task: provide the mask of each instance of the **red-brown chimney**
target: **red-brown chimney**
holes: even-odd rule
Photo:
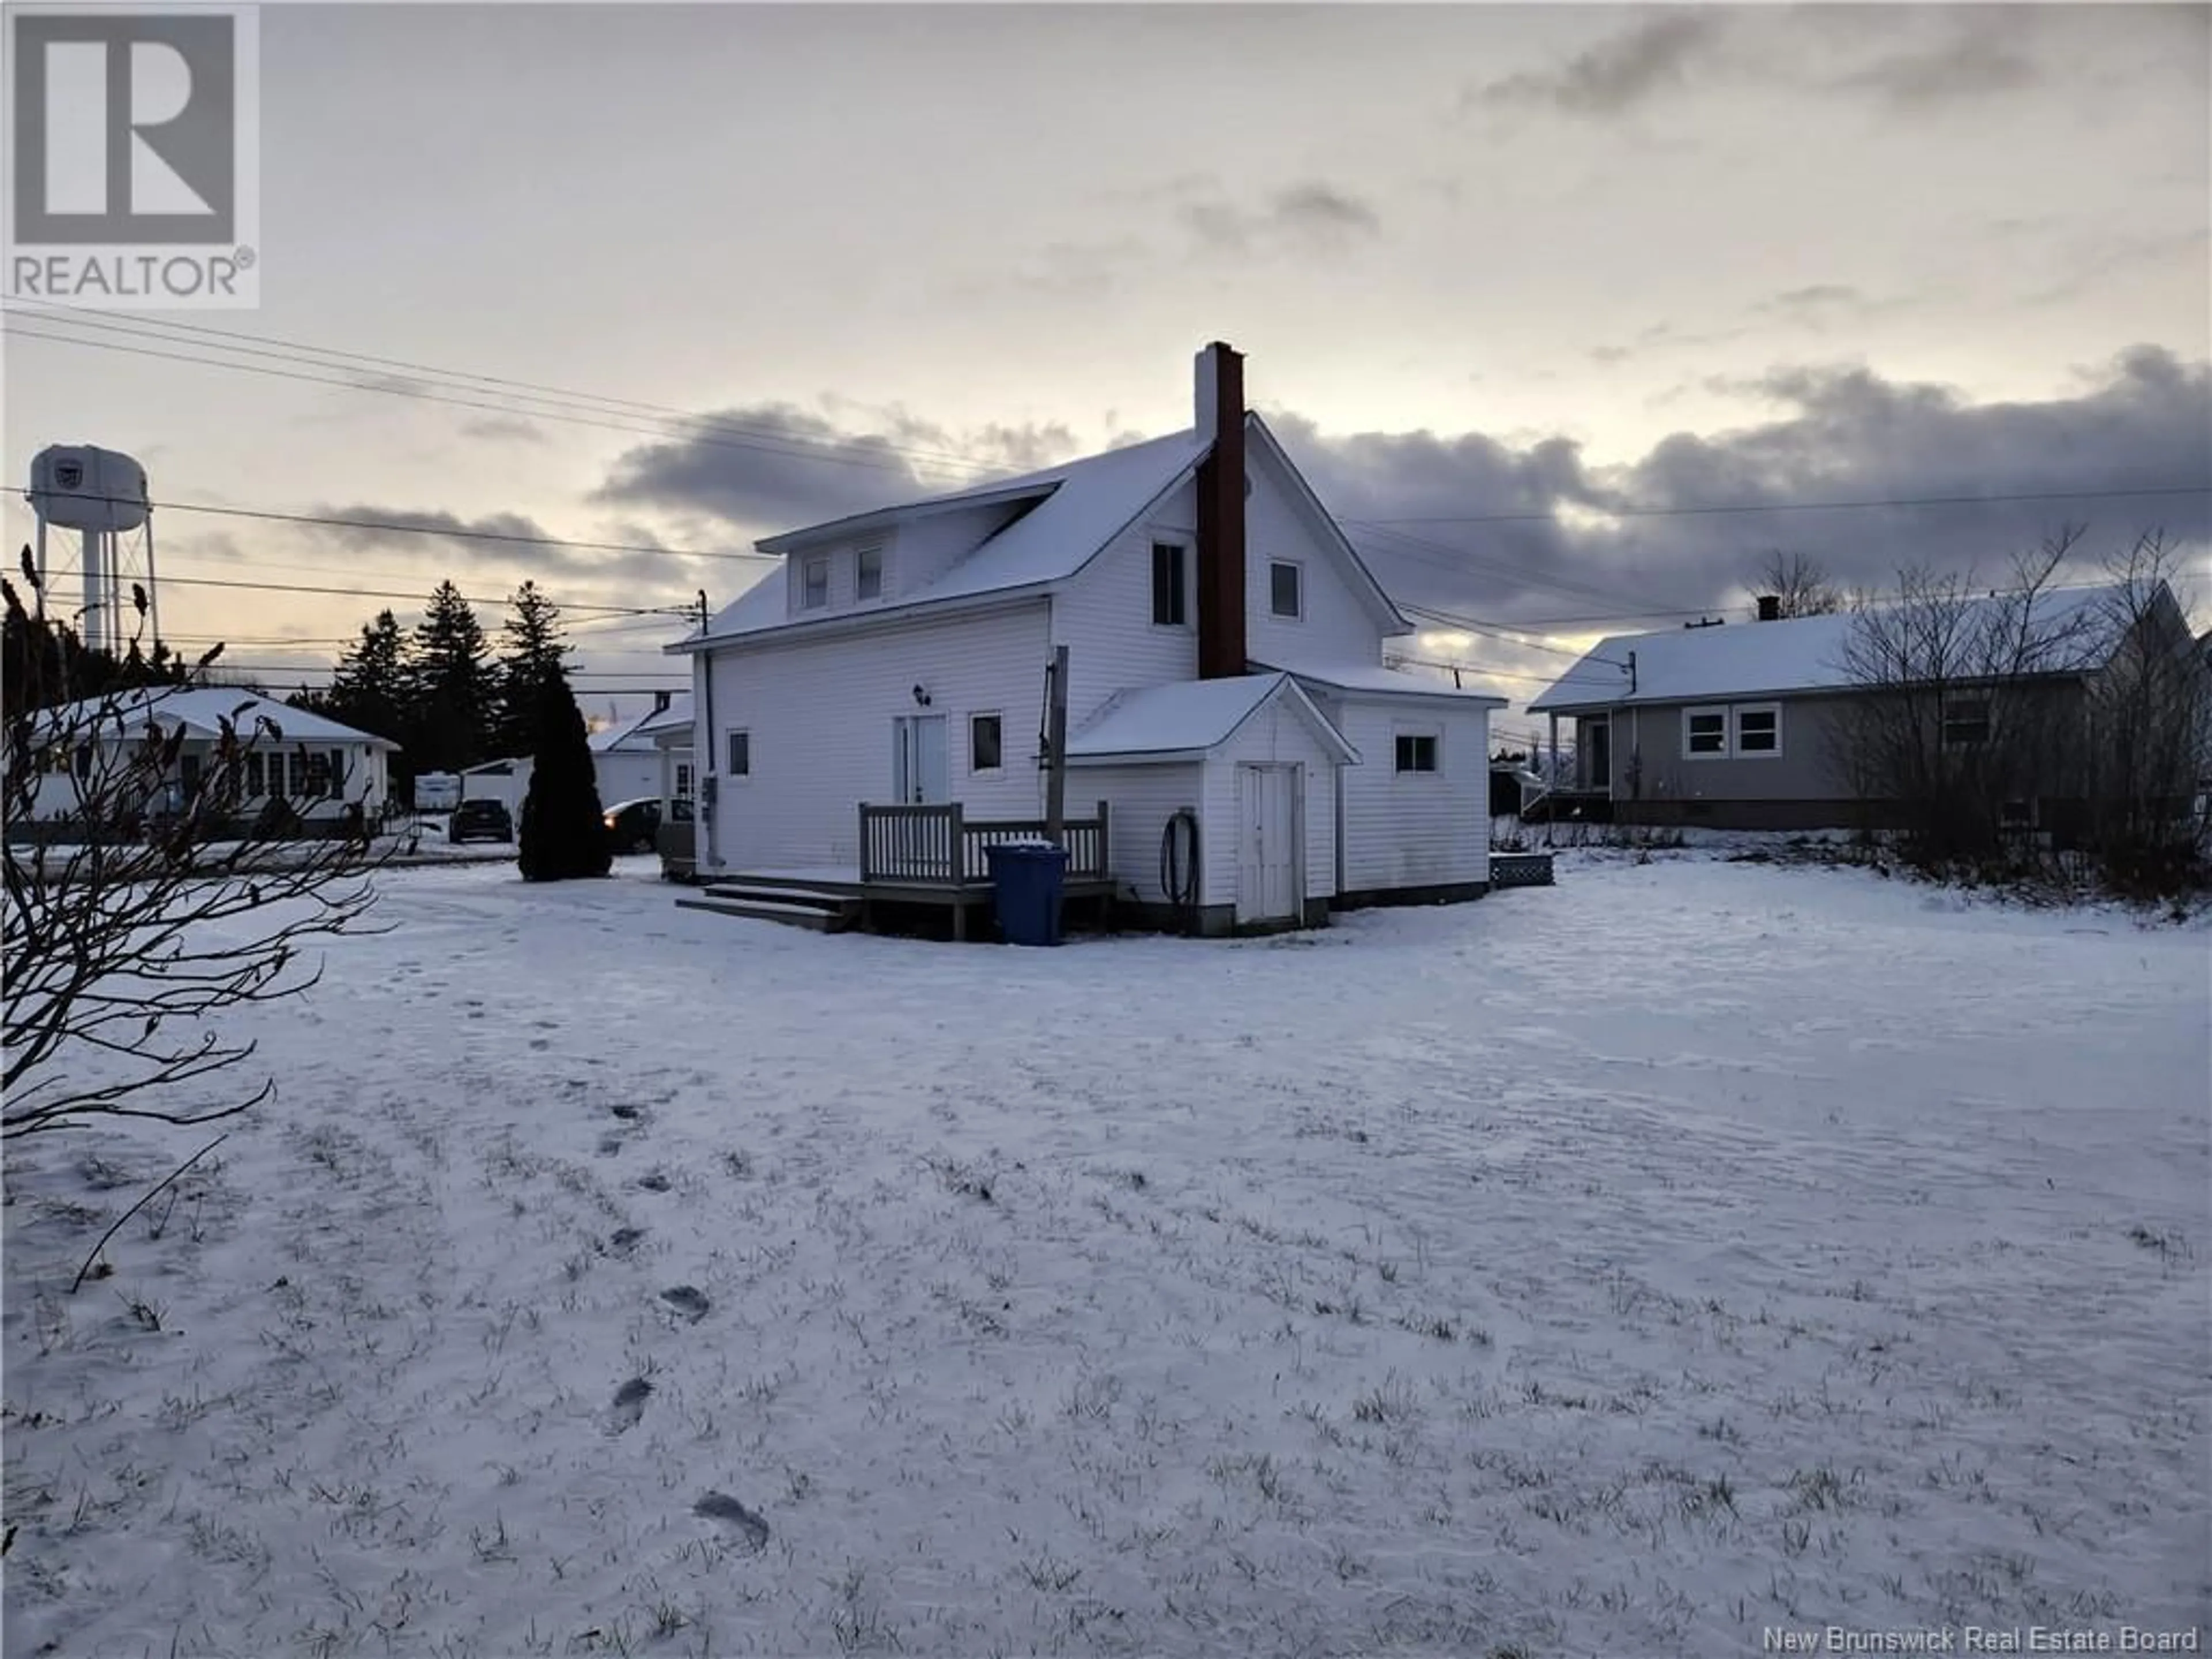
[[[1211,440],[1211,447],[1196,473],[1198,673],[1201,679],[1240,677],[1248,672],[1246,621],[1246,486],[1245,418],[1241,354],[1217,341],[1198,355],[1195,380],[1195,418],[1199,436]]]

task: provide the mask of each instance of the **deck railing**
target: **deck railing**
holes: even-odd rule
[[[988,847],[1045,837],[1045,821],[968,820],[961,803],[881,806],[864,804],[859,808],[861,881],[953,886],[980,884],[989,879]],[[1066,875],[1069,880],[1103,879],[1108,872],[1108,804],[1098,802],[1095,817],[1065,820],[1061,842],[1069,854]]]

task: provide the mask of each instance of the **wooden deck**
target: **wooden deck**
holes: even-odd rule
[[[967,939],[978,907],[988,909],[994,897],[988,848],[1046,838],[1043,821],[968,820],[958,803],[943,805],[860,807],[860,865],[744,868],[715,872],[707,882],[707,896],[717,903],[693,902],[693,907],[766,916],[780,909],[779,896],[824,912],[846,905],[856,908],[859,925],[872,931],[892,908],[947,909],[955,940]],[[1102,801],[1094,817],[1066,821],[1060,842],[1070,854],[1062,891],[1069,901],[1103,901],[1109,908],[1118,889],[1109,871],[1108,808]]]

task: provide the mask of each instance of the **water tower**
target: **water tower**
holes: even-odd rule
[[[128,649],[137,624],[129,591],[133,581],[143,585],[149,597],[149,644],[159,635],[150,503],[145,470],[130,455],[88,446],[54,446],[41,451],[32,462],[29,497],[37,522],[36,565],[40,582],[39,606],[43,616],[51,580],[47,542],[48,527],[78,532],[81,539],[83,605],[80,632],[88,648],[120,654]]]

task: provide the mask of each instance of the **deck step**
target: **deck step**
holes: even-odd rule
[[[825,933],[841,932],[852,926],[858,914],[843,909],[826,909],[803,904],[787,904],[763,899],[703,896],[679,897],[675,902],[678,907],[741,918],[769,921]]]
[[[710,896],[749,902],[765,902],[832,909],[858,904],[853,895],[768,882],[718,881],[706,884],[702,890]]]

